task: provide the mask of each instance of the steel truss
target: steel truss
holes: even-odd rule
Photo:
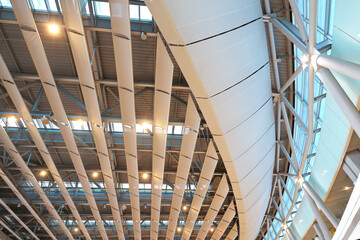
[[[288,218],[297,211],[293,211],[297,204],[302,204],[298,200],[298,194],[302,191],[309,202],[316,218],[317,224],[313,226],[323,239],[331,239],[328,231],[319,211],[321,210],[335,228],[338,226],[339,222],[315,191],[306,181],[304,177],[310,173],[303,172],[305,165],[309,158],[316,156],[311,147],[314,135],[320,132],[320,129],[314,129],[314,117],[314,103],[320,101],[326,97],[326,95],[314,96],[314,82],[316,73],[328,92],[339,106],[343,113],[350,123],[357,135],[360,136],[360,114],[358,110],[341,87],[336,79],[330,71],[331,70],[338,72],[357,80],[360,80],[360,65],[330,56],[322,53],[330,49],[328,41],[316,44],[317,21],[317,0],[310,0],[309,32],[306,31],[304,21],[295,0],[288,0],[295,18],[298,28],[284,18],[277,18],[276,14],[271,14],[270,4],[269,0],[264,0],[266,14],[263,19],[266,24],[268,29],[272,63],[276,86],[276,92],[273,94],[277,125],[276,139],[277,143],[277,152],[275,161],[274,178],[272,190],[272,195],[270,196],[269,205],[258,235],[261,239],[270,239],[270,230],[272,228],[276,235],[275,240],[286,235],[290,239],[296,240],[294,235],[288,227],[291,223]],[[297,69],[283,86],[280,86],[281,83],[278,72],[277,60],[273,26],[282,32],[291,42],[295,46],[303,52],[302,60],[303,64]],[[296,79],[299,74],[308,67],[308,104],[307,123],[303,122],[287,98],[285,93],[287,89]],[[288,109],[292,115],[307,134],[307,139],[299,164],[295,152],[294,132],[292,130],[287,111]],[[279,172],[280,153],[283,153],[289,165],[289,169],[292,168],[296,174],[285,173]],[[286,182],[287,178],[293,178],[296,183],[294,194],[290,194],[286,186]],[[287,195],[292,202],[290,209],[286,213],[283,201],[284,195]],[[285,139],[280,139],[281,128],[285,128],[287,134],[289,149],[285,148]],[[280,218],[270,214],[272,209],[276,209],[275,213],[279,213]],[[277,222],[281,224],[281,228],[277,231],[274,225]]]

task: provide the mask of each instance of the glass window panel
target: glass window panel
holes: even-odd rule
[[[45,0],[32,0],[33,6],[35,10],[40,11],[47,11],[46,5],[44,1]]]
[[[18,119],[14,117],[11,117],[7,118],[7,126],[10,127],[18,127],[17,120]]]
[[[136,124],[136,132],[139,133],[144,133],[144,129],[140,124]]]
[[[140,19],[144,21],[152,21],[152,16],[147,6],[140,6]]]
[[[111,123],[113,124],[113,129],[112,127],[113,131],[118,132],[123,132],[123,127],[122,123],[114,122],[115,123]]]
[[[174,134],[181,135],[179,134],[183,134],[182,133],[183,126],[181,126],[175,125],[174,128]]]
[[[129,5],[130,19],[135,20],[139,20],[139,6],[137,5]]]
[[[167,132],[168,134],[172,134],[173,132],[173,125],[168,125],[168,131]]]
[[[57,11],[57,7],[55,1],[56,0],[48,0],[48,4],[49,4],[50,11],[55,12],[59,12]],[[60,7],[60,4],[59,5]]]
[[[7,8],[12,8],[12,6],[10,2],[10,0],[1,0],[0,2],[2,7]]]
[[[101,17],[110,17],[110,12],[109,3],[107,2],[102,2],[96,1],[92,3],[94,3],[94,4],[96,15],[96,16]]]

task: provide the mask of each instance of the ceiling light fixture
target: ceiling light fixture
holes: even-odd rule
[[[92,178],[93,176],[94,178],[98,177],[99,173],[97,172],[93,172],[92,174]]]
[[[49,32],[54,35],[58,34],[59,32],[59,26],[56,24],[50,24],[49,27]]]
[[[148,134],[152,136],[152,130],[151,132],[152,125],[146,122],[143,122],[141,125],[141,126]]]
[[[309,55],[307,54],[305,54],[301,56],[300,59],[303,64],[307,64],[308,63],[310,59],[309,60]]]
[[[210,228],[210,232],[214,232],[215,229],[212,227]]]
[[[346,186],[345,188],[344,186],[344,190],[350,190],[352,188],[348,186]]]
[[[144,32],[141,33],[141,38],[142,40],[146,40],[147,38],[147,34]]]
[[[74,231],[77,232],[80,230],[77,228],[75,228]]]
[[[43,170],[41,171],[40,172],[40,176],[42,176],[43,177],[47,175],[47,171]]]
[[[185,204],[182,209],[185,211],[187,210],[187,206]]]
[[[148,173],[143,173],[142,176],[143,179],[148,179],[149,175]]]
[[[182,230],[182,228],[181,227],[177,227],[177,232],[181,232]]]

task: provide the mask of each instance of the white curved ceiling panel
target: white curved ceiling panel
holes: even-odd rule
[[[228,227],[230,223],[233,219],[236,213],[234,202],[232,201],[226,211],[220,222],[211,238],[213,240],[219,240],[222,236]]]
[[[236,223],[235,223],[233,227],[226,237],[225,240],[234,240],[238,235],[238,227]]]
[[[60,0],[67,32],[76,68],[79,78],[79,82],[89,118],[99,161],[108,197],[110,204],[114,222],[116,227],[116,232],[119,239],[125,239],[117,196],[109,154],[102,121],[100,109],[98,102],[98,98],[95,87],[95,83],[90,61],[88,49],[85,37],[85,32],[80,12],[79,2],[76,0]],[[105,230],[100,231],[103,239],[108,239]]]
[[[265,104],[268,102],[272,102],[269,95],[271,87],[270,82],[264,82],[262,78],[267,78],[269,71],[269,65],[265,63],[258,72],[221,94],[209,98],[209,100],[214,107],[216,107],[215,113],[218,115],[218,121],[225,125],[221,129],[224,135],[236,129],[258,111],[263,109]],[[242,103],[243,102],[248,102],[248,104],[244,106],[240,104],[233,105],[234,102]],[[228,119],[229,112],[233,117]],[[257,91],[257,95],[253,93]]]
[[[237,27],[262,16],[260,2],[251,0],[246,0],[240,1],[234,0],[222,1],[220,5],[218,0],[197,0],[195,4],[193,0],[182,0],[180,5],[178,0],[164,0],[162,1],[144,1],[149,5],[163,5],[162,7],[168,10],[171,16],[170,16],[178,31],[180,36],[176,37],[177,34],[171,29],[169,29],[173,35],[171,39],[166,40],[171,43],[186,44],[223,32],[224,32]],[[157,21],[161,29],[163,24],[165,23]],[[188,17],[184,18],[184,13],[187,13]],[[164,20],[169,16],[163,15]]]
[[[267,51],[267,47],[263,40],[265,38],[264,25],[261,19],[259,19],[254,22],[239,29],[192,45],[186,46],[188,52],[196,69],[203,79],[204,78],[208,79],[204,82],[204,86],[207,90],[207,95],[201,96],[198,97],[210,97],[215,95],[222,91],[235,86],[240,83],[268,62]],[[254,48],[249,47],[249,42],[253,45],[258,47]],[[220,44],[224,47],[219,48]],[[173,46],[174,50],[177,47]]]
[[[137,148],[135,106],[133,71],[131,41],[130,22],[128,0],[109,0],[111,20],[112,32],[112,36],[114,48],[115,62],[118,84],[121,115],[124,132],[124,136],[125,154],[128,177],[131,209],[134,231],[134,238],[137,240],[141,240],[141,227],[140,210],[138,168]]]
[[[204,162],[193,199],[187,216],[185,225],[181,239],[185,240],[190,239],[192,231],[202,206],[202,204],[207,193],[208,188],[214,172],[218,161],[218,157],[214,146],[214,142],[210,141],[206,154]]]
[[[173,239],[175,234],[177,224],[180,212],[184,193],[191,165],[199,129],[200,123],[200,117],[193,101],[191,95],[188,96],[187,108],[184,127],[183,140],[182,140],[176,177],[172,203],[170,213],[166,239]]]
[[[271,154],[273,149],[276,145],[268,145],[267,143],[272,141],[274,136],[273,137],[273,133],[275,129],[275,125],[273,125],[251,148],[239,157],[235,159],[234,160],[234,165],[236,170],[237,168],[237,173],[240,180],[247,176],[267,155]],[[253,159],[253,161],[244,161],[247,159]]]
[[[251,149],[266,133],[274,124],[272,117],[273,117],[273,111],[271,98],[262,108],[240,125],[235,128],[231,131],[223,135],[227,142],[227,145],[232,156],[237,159],[241,157],[245,153]],[[246,138],[241,139],[237,138],[240,136],[246,136]],[[238,142],[231,140],[234,139],[239,139],[241,144]],[[220,109],[219,113],[223,112]]]
[[[154,109],[153,133],[152,174],[152,184],[151,207],[151,226],[150,239],[158,239],[158,232],[160,220],[161,202],[164,168],[166,153],[166,149],[167,133],[169,116],[171,92],[174,66],[161,37],[157,37],[157,42],[156,63],[155,80]]]
[[[225,199],[227,195],[229,190],[229,186],[226,177],[226,175],[224,174],[218,186],[218,188],[216,192],[212,202],[206,215],[205,218],[196,238],[198,240],[204,240],[207,235]]]
[[[145,0],[185,77],[196,98],[198,104],[212,133],[227,170],[233,189],[240,218],[240,239],[255,239],[268,203],[264,200],[270,196],[272,173],[271,168],[275,157],[272,151],[275,141],[274,117],[272,104],[270,71],[264,24],[260,18],[262,14],[261,6],[259,1],[240,0],[236,1],[184,1],[162,0],[155,1]],[[252,186],[244,186],[249,180],[240,181],[249,174],[249,179],[257,175],[263,180]],[[257,207],[248,210],[243,207],[248,207],[251,201],[257,201]],[[246,163],[250,163],[246,171],[239,167]],[[256,167],[259,162],[267,168]],[[267,169],[271,174],[266,175]]]

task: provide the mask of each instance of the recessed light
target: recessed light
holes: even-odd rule
[[[50,24],[49,27],[49,32],[54,35],[59,33],[59,26],[56,24]]]

